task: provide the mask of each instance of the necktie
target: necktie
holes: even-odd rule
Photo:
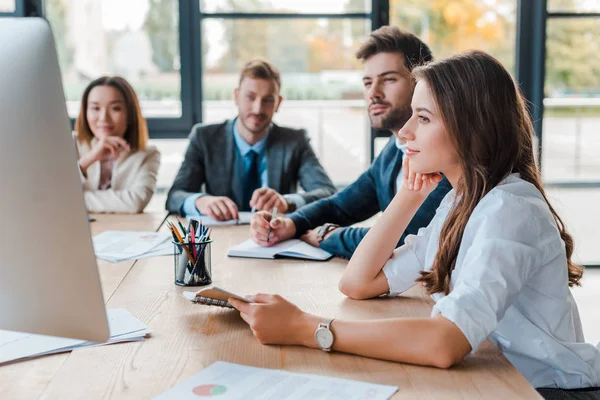
[[[250,201],[255,190],[260,187],[259,168],[258,163],[259,159],[258,155],[254,150],[250,150],[245,157],[248,161],[247,160],[248,169],[245,171],[243,183],[243,199],[242,206],[241,210],[250,210]]]

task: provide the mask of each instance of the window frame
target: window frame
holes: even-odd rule
[[[371,30],[375,30],[382,26],[389,24],[389,0],[371,0],[371,12],[331,13],[284,13],[272,12],[260,13],[238,12],[204,12],[200,11],[199,0],[197,0],[200,17],[198,20],[198,31],[200,31],[203,20],[208,19],[316,19],[320,18],[325,19],[362,19],[371,21]],[[371,163],[374,157],[374,144],[377,137],[389,136],[389,133],[382,133],[374,129],[370,129],[369,150]],[[202,69],[201,55],[199,58],[199,69]],[[203,70],[199,75],[202,81]],[[198,114],[202,115],[201,105]],[[202,88],[200,82],[200,93],[202,96]],[[201,44],[199,42],[196,48],[200,48]],[[200,38],[200,34],[194,37]]]
[[[538,142],[538,161],[540,169],[543,168],[542,161],[543,142],[544,94],[546,67],[546,52],[547,30],[548,20],[555,19],[600,18],[600,12],[548,12],[548,0],[518,0],[516,59],[516,77],[526,98],[530,104],[530,109]],[[600,181],[593,182],[587,181],[573,181],[569,182],[543,182],[548,187],[583,188],[600,187]]]
[[[28,0],[14,0],[15,2],[15,10],[12,12],[0,12],[0,18],[5,17],[24,17],[25,15],[25,2]]]
[[[333,13],[288,13],[270,12],[260,13],[238,12],[202,12],[200,8],[200,0],[179,0],[179,36],[182,116],[178,118],[147,118],[151,139],[179,139],[187,137],[193,125],[203,122],[202,110],[203,94],[202,80],[203,76],[201,38],[201,24],[204,19],[338,19],[345,18],[370,20],[372,31],[389,23],[389,0],[371,0],[371,12]],[[539,152],[541,156],[541,130],[543,118],[543,87],[545,71],[544,59],[545,55],[546,25],[547,18],[584,17],[600,17],[600,13],[547,13],[547,0],[517,0],[517,8],[515,69],[517,79],[523,89],[525,96],[532,106],[536,134],[539,139]],[[14,13],[0,13],[0,16],[27,16],[44,15],[43,0],[16,0],[16,8]],[[374,160],[374,143],[377,138],[390,136],[390,132],[371,129],[370,136],[370,160]]]
[[[146,118],[151,139],[174,139],[187,137],[195,121],[201,121],[201,115],[196,113],[195,106],[199,100],[195,98],[196,85],[194,81],[195,61],[192,36],[190,32],[194,30],[193,18],[194,4],[198,5],[200,0],[178,0],[179,26],[178,34],[180,57],[180,77],[181,91],[180,95],[181,105],[181,116],[176,118],[150,117]],[[16,0],[22,12],[19,16],[27,17],[40,15],[45,18],[44,0]],[[71,126],[74,126],[75,118],[70,118]]]

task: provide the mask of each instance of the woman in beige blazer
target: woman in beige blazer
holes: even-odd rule
[[[102,77],[92,82],[85,90],[82,98],[80,112],[75,124],[75,141],[79,154],[79,166],[87,209],[91,212],[110,212],[133,213],[142,212],[150,200],[156,188],[156,179],[160,161],[160,154],[156,148],[148,145],[148,132],[146,122],[141,113],[138,99],[132,87],[125,79],[118,77]]]

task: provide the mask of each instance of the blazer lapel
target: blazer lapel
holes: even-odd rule
[[[284,168],[285,148],[285,144],[279,140],[278,132],[279,128],[277,125],[273,124],[270,132],[267,138],[265,153],[266,154],[267,164],[268,186],[280,193],[282,192],[282,188],[281,181]]]

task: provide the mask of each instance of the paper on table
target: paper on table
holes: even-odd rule
[[[297,373],[280,370],[264,369],[218,361],[202,371],[155,398],[155,400],[184,399],[198,399],[198,396],[218,396],[219,400],[247,399],[278,400],[284,398],[289,400],[300,399],[312,399],[385,400],[389,399],[397,390],[397,386],[391,386],[367,383],[344,379]]]
[[[136,257],[136,259],[139,259],[160,256],[172,256],[174,253],[174,244],[169,240],[160,244],[156,247],[148,252],[143,254]]]
[[[93,242],[96,256],[105,260],[115,262],[138,258],[150,252],[155,249],[160,245],[168,241],[173,237],[167,233],[157,232],[114,231],[106,231],[93,237]]]
[[[134,341],[143,340],[144,337],[151,332],[146,325],[134,317],[126,309],[109,309],[107,313],[111,337],[106,343],[98,343],[74,339],[0,330],[0,364],[10,361],[37,356],[61,352],[70,351],[77,348],[87,347],[115,343],[123,341]]]
[[[239,212],[239,220],[218,221],[211,218],[207,216],[201,215],[203,216],[195,216],[189,218],[194,219],[199,221],[205,226],[217,226],[240,225],[246,225],[251,223],[252,216],[252,212]]]

